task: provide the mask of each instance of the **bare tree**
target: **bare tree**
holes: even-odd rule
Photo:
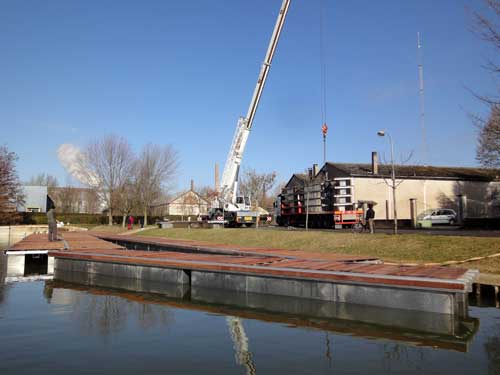
[[[129,180],[122,186],[116,191],[116,206],[122,217],[122,227],[125,227],[126,221],[127,216],[131,214],[134,209],[138,206],[138,194],[137,190],[138,186],[133,176],[130,176]]]
[[[58,181],[56,177],[49,174],[41,173],[39,174],[31,177],[26,183],[26,185],[33,186],[46,186],[49,188],[55,187],[59,186]]]
[[[101,211],[101,205],[97,191],[93,188],[86,188],[83,194],[85,203],[85,212],[88,213],[100,213]]]
[[[276,179],[277,174],[274,171],[269,173],[258,173],[253,169],[246,169],[241,176],[239,188],[241,195],[250,196],[252,200],[252,204],[256,206],[260,205],[264,206],[268,206],[272,205],[272,199],[268,199],[267,193],[273,189]]]
[[[102,139],[90,143],[82,153],[79,158],[80,168],[88,185],[95,188],[100,198],[107,206],[108,211],[109,225],[112,225],[112,216],[117,204],[118,197],[118,193],[129,180],[134,162],[134,155],[128,142],[122,137],[110,135]]]
[[[148,144],[143,149],[137,161],[137,186],[138,198],[144,217],[144,225],[147,225],[148,212],[150,208],[162,195],[162,189],[175,175],[178,169],[178,154],[171,145],[162,146]]]
[[[70,186],[64,186],[66,187],[55,188],[57,189],[51,188],[50,193],[51,197],[54,199],[56,207],[58,207],[62,213],[79,213],[80,189]]]
[[[476,151],[476,158],[483,167],[496,168],[500,167],[500,104],[497,85],[497,92],[493,94],[478,94],[474,92],[472,93],[483,102],[490,107],[489,116],[486,120],[479,116],[471,116],[474,123],[479,129],[478,140]],[[485,68],[497,81],[500,71],[500,67],[496,61],[500,47],[500,33],[499,29],[500,21],[500,0],[483,0],[489,14],[482,14],[478,12],[473,12],[473,32],[480,38],[491,46],[494,52],[494,57],[488,60]]]
[[[500,0],[483,0],[489,12],[488,16],[477,12],[473,12],[473,24],[472,31],[484,41],[491,45],[497,52],[500,48],[500,31],[497,29],[500,22]],[[500,68],[496,62],[489,59],[485,68],[494,74],[500,73]],[[493,104],[498,104],[498,98],[489,98],[485,97],[486,101]]]
[[[477,123],[479,126],[478,142],[476,150],[476,158],[482,166],[489,168],[500,168],[500,105],[494,104],[491,108],[491,112],[488,120],[484,122],[477,119],[476,125]]]
[[[7,223],[15,219],[16,206],[24,203],[24,198],[21,185],[17,173],[15,164],[18,159],[17,155],[13,152],[9,152],[6,146],[0,146],[0,223]]]
[[[203,186],[197,189],[197,193],[204,198],[210,201],[217,197],[217,193],[213,187],[209,186]]]
[[[67,186],[61,187],[53,187],[48,189],[49,196],[54,200],[56,207],[63,213],[98,213],[100,207],[99,198],[94,188],[85,188],[75,187],[68,183]]]

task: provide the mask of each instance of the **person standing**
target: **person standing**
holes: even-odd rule
[[[132,215],[129,217],[129,221],[128,230],[129,230],[133,229],[134,221],[134,217]]]
[[[373,209],[373,204],[368,204],[368,210],[367,210],[365,218],[368,224],[370,231],[371,234],[373,234],[375,229],[374,224],[375,212]]]
[[[58,240],[57,235],[57,222],[56,218],[55,205],[52,204],[50,208],[46,213],[47,217],[48,229],[48,239],[50,242]]]

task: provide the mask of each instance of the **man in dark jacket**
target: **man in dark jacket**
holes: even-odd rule
[[[52,242],[53,241],[57,241],[57,222],[56,218],[55,205],[51,205],[50,209],[47,212],[48,232],[48,240]]]
[[[365,218],[370,230],[370,233],[374,234],[374,222],[375,212],[373,209],[373,204],[368,204],[368,211],[367,209]]]

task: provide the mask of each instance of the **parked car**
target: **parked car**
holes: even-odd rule
[[[433,224],[445,224],[452,225],[457,222],[457,215],[455,211],[450,209],[437,208],[439,209],[435,209],[427,210],[422,213],[418,216],[418,221],[424,221],[428,220]]]

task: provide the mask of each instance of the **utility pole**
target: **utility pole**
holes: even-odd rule
[[[306,231],[308,231],[308,227],[309,209],[309,187],[306,196],[306,220],[305,227]]]
[[[391,175],[392,179],[392,188],[393,202],[394,224],[394,234],[397,235],[398,233],[397,213],[396,186],[395,168],[394,163],[394,151],[392,138],[389,133],[388,136],[390,141],[391,149],[391,167],[392,171]]]

